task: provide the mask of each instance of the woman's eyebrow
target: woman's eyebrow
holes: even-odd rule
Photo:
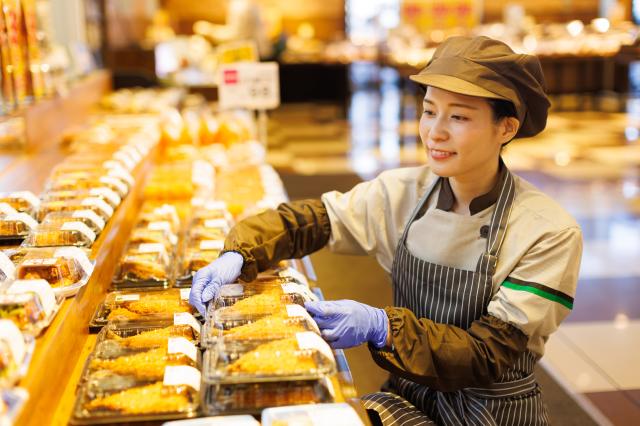
[[[477,110],[478,108],[466,104],[456,103],[451,103],[446,106],[453,107],[459,107],[468,109],[473,110]],[[423,101],[423,105],[435,105],[434,102],[428,99],[424,99]]]

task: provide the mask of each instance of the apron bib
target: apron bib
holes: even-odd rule
[[[419,318],[427,318],[437,323],[450,324],[466,330],[473,322],[485,314],[493,293],[492,279],[506,230],[515,192],[514,177],[507,171],[489,226],[485,251],[480,255],[475,270],[463,270],[427,262],[411,254],[405,244],[410,225],[427,210],[427,201],[440,179],[436,179],[422,198],[406,226],[397,247],[392,267],[394,306],[408,308]],[[487,388],[468,388],[452,392],[440,392],[400,377],[391,375],[388,385],[392,393],[384,392],[363,396],[365,408],[377,411],[384,425],[428,424],[455,425],[547,425],[548,421],[539,388],[532,373],[538,356],[527,351],[498,381]]]

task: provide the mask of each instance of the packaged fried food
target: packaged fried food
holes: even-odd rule
[[[16,275],[18,279],[44,279],[53,287],[56,295],[68,296],[76,293],[82,286],[86,284],[93,270],[93,265],[82,250],[76,247],[64,247],[56,249],[27,249],[16,269]]]
[[[70,190],[50,191],[44,194],[43,201],[70,201],[92,197],[100,198],[107,203],[114,209],[121,203],[121,199],[120,195],[110,188],[105,186],[79,190]]]
[[[96,237],[95,232],[82,222],[78,221],[70,221],[59,226],[50,224],[43,225],[31,231],[25,240],[24,245],[28,247],[76,246],[89,247],[94,243]]]
[[[94,197],[91,197],[80,200],[61,200],[47,201],[42,203],[38,212],[37,218],[41,222],[49,213],[56,212],[73,212],[81,210],[91,210],[105,221],[108,221],[113,214],[113,208],[102,199]]]
[[[18,212],[32,214],[39,208],[40,201],[31,191],[16,191],[14,192],[4,192],[0,193],[0,203],[5,203],[11,206]]]
[[[30,356],[29,352],[33,350],[33,343],[29,344],[26,342],[24,337],[16,325],[11,321],[3,318],[0,322],[0,388],[12,387],[21,376],[21,371]]]
[[[103,329],[104,335],[103,340],[116,343],[120,347],[137,349],[142,348],[149,348],[161,346],[166,346],[169,339],[180,337],[184,338],[195,343],[199,337],[199,333],[190,326],[185,324],[177,325],[166,321],[160,323],[152,324],[146,323],[137,325],[125,323],[124,324],[112,323],[108,325]]]
[[[9,215],[0,216],[0,240],[5,240],[18,238],[22,239],[30,232],[38,227],[38,223],[29,215],[25,213],[17,213]]]
[[[46,313],[37,295],[32,293],[25,293],[21,294],[0,294],[0,319],[6,319],[10,320],[14,323],[22,330],[26,330],[37,327],[38,324],[46,318]]]
[[[197,248],[187,247],[182,256],[180,263],[180,268],[176,276],[176,285],[181,286],[191,286],[193,275],[200,269],[206,266],[213,261],[218,258],[221,250],[217,248],[224,244],[221,242],[215,242],[220,244],[216,244],[215,248],[209,248],[208,242],[204,241]]]
[[[267,342],[251,341],[246,340],[233,342],[225,341],[223,345],[217,345],[207,350],[205,356],[204,377],[208,383],[232,383],[283,380],[310,380],[319,378],[336,371],[335,359],[330,348],[319,335],[313,332],[300,332],[291,337]]]
[[[119,271],[113,283],[115,288],[155,287],[168,287],[170,284],[170,268],[167,256],[159,252],[143,252],[127,251],[121,260],[119,267]],[[151,244],[141,244],[136,247],[143,247]],[[164,247],[162,244],[152,244],[157,245]]]
[[[44,225],[48,225],[60,227],[69,222],[81,222],[94,232],[97,236],[104,228],[105,224],[104,220],[93,211],[88,209],[86,210],[82,210],[62,212],[53,212],[46,215],[41,223]]]
[[[149,224],[155,222],[170,222],[170,231],[176,235],[180,229],[180,222],[177,210],[175,206],[168,204],[164,204],[156,206],[147,203],[142,207],[142,211],[138,219],[137,225],[143,227],[149,227]]]
[[[171,231],[169,222],[165,221],[166,222],[152,222],[146,227],[138,227],[133,230],[129,242],[132,244],[150,244],[155,243],[164,245],[169,253],[170,253],[177,242],[177,236]]]
[[[189,229],[188,234],[189,246],[195,246],[199,245],[201,241],[209,240],[210,242],[215,240],[224,242],[228,231],[221,227],[216,227],[196,226]]]
[[[324,379],[317,380],[286,381],[250,383],[217,383],[207,386],[205,390],[203,409],[207,415],[246,413],[259,414],[264,408],[304,404],[319,404],[333,402],[335,397],[331,392],[332,388]]]

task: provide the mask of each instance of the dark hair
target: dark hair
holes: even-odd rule
[[[514,104],[510,101],[501,99],[494,99],[488,98],[487,101],[492,110],[493,118],[495,123],[498,123],[501,119],[511,117],[518,118]],[[501,145],[503,147],[511,142],[511,140]]]

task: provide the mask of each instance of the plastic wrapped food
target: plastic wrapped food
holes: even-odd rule
[[[115,288],[157,287],[161,288],[170,286],[170,268],[168,258],[164,252],[157,251],[149,252],[127,251],[120,261],[119,270],[116,277],[113,282]],[[151,245],[156,246],[159,244],[142,244],[135,247],[143,247]],[[159,247],[165,247],[161,243]]]
[[[151,207],[143,206],[142,212],[139,217],[137,222],[138,226],[147,227],[154,222],[169,222],[170,226],[170,231],[175,234],[179,233],[180,221],[176,208],[172,205],[165,204],[155,207]]]
[[[169,290],[136,292],[132,291],[118,291],[107,294],[104,302],[98,307],[91,324],[97,326],[105,325],[109,321],[148,321],[169,320],[173,318],[175,313],[192,313],[193,309],[188,302],[188,289],[179,290],[174,288]]]
[[[115,343],[118,347],[134,349],[147,348],[166,346],[169,339],[181,337],[195,343],[199,340],[199,332],[192,327],[186,324],[176,325],[168,321],[156,322],[146,322],[142,324],[118,323],[111,323],[103,329],[103,342]]]
[[[80,222],[87,226],[97,235],[104,229],[105,224],[104,220],[93,211],[91,210],[76,210],[78,211],[66,212],[53,212],[46,215],[41,223],[44,225],[48,225],[60,227],[69,222]]]
[[[116,208],[121,203],[121,199],[120,195],[110,188],[105,186],[99,187],[81,190],[71,190],[51,191],[46,193],[43,198],[43,201],[69,201],[93,197],[100,198],[109,204],[112,208]]]
[[[30,191],[18,191],[14,192],[8,192],[0,193],[0,203],[5,203],[13,207],[16,211],[31,214],[38,209],[40,202],[38,198]]]
[[[183,254],[180,264],[180,269],[177,274],[176,279],[176,285],[181,286],[191,286],[193,275],[200,269],[206,266],[219,257],[221,249],[211,249],[201,246],[197,248],[187,248]]]
[[[133,230],[129,242],[131,244],[145,244],[155,243],[162,244],[166,247],[167,252],[171,252],[173,247],[177,242],[177,236],[170,231],[170,222],[151,222],[148,227],[138,227]],[[161,226],[153,226],[155,225],[163,225]]]
[[[6,294],[0,295],[0,317],[12,320],[22,331],[30,334],[36,336],[45,328],[50,324],[59,309],[62,298],[56,296],[53,290],[45,280],[15,280],[7,290]]]
[[[94,242],[96,238],[95,232],[82,222],[78,221],[73,221],[64,223],[60,226],[48,224],[42,225],[30,233],[25,240],[24,245],[28,247],[74,246],[90,247]]]
[[[213,227],[197,226],[190,229],[188,233],[189,244],[193,246],[198,244],[202,241],[207,240],[216,240],[224,242],[227,232],[225,229],[218,227]]]
[[[88,259],[85,252],[78,248],[74,247],[64,247],[56,249],[35,249],[27,250],[16,269],[16,275],[18,279],[44,279],[54,288],[54,292],[58,295],[68,296],[76,293],[82,286],[86,284],[93,270],[93,265]]]
[[[301,404],[317,404],[333,402],[335,397],[331,392],[331,387],[323,380],[304,380],[299,381],[248,383],[216,383],[208,386],[205,390],[203,409],[207,415],[215,415],[225,413],[247,413],[259,414],[264,408]]]
[[[336,370],[336,364],[331,350],[327,344],[319,335],[313,332],[301,332],[292,337],[262,343],[254,341],[246,341],[225,342],[207,350],[205,357],[205,378],[208,383],[242,383],[262,381],[285,380],[310,380],[320,378],[327,374],[333,374]]]
[[[40,207],[37,217],[41,222],[49,213],[56,212],[72,212],[82,210],[91,210],[99,216],[105,221],[108,221],[113,214],[113,208],[100,198],[90,197],[81,200],[65,201],[60,200],[43,202]]]
[[[334,403],[330,404],[297,405],[284,407],[268,408],[263,411],[261,418],[263,426],[312,426],[320,424],[329,424],[337,426],[364,426],[364,424],[355,411],[348,403]]]
[[[10,320],[4,319],[0,321],[0,387],[11,387],[20,377],[20,372],[26,360],[30,359],[30,353],[33,349],[33,338],[28,344],[16,325]]]
[[[0,252],[0,283],[4,283],[15,278],[15,266],[10,257],[4,252]]]
[[[50,180],[47,189],[49,191],[76,190],[88,190],[94,188],[107,187],[117,193],[122,198],[129,192],[129,185],[119,178],[112,176],[102,176],[96,175],[92,177],[84,179],[79,179],[72,177],[62,176],[54,180]]]
[[[25,213],[17,213],[4,216],[0,216],[0,241],[12,239],[22,239],[30,232],[38,227],[37,222],[32,217]]]

